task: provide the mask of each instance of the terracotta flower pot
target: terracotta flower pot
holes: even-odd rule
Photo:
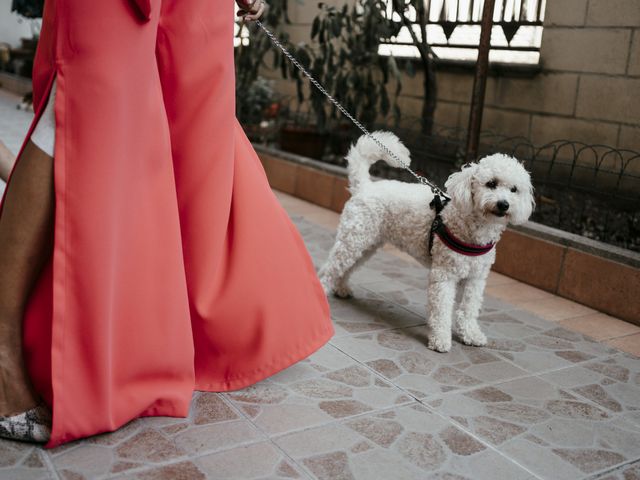
[[[292,125],[283,125],[280,131],[280,147],[286,151],[313,158],[318,160],[322,158],[329,135],[328,133],[320,133],[309,127]]]

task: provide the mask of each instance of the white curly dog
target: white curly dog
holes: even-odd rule
[[[373,139],[363,134],[347,153],[350,200],[345,203],[340,219],[335,242],[324,265],[317,272],[326,294],[345,298],[353,295],[348,283],[350,274],[388,241],[430,269],[428,291],[428,347],[439,352],[450,351],[453,331],[466,345],[484,346],[487,340],[477,321],[482,304],[486,280],[495,258],[495,244],[509,223],[522,224],[528,220],[535,205],[530,175],[515,158],[502,154],[494,154],[469,165],[449,177],[444,186],[451,199],[440,212],[442,227],[434,234],[431,255],[429,251],[430,231],[436,215],[430,204],[435,195],[427,185],[390,180],[371,181],[369,166],[381,159],[395,167],[401,167],[395,159],[377,145]],[[406,164],[410,165],[410,152],[394,133],[376,130],[373,135]],[[459,303],[454,311],[458,284],[462,290]]]

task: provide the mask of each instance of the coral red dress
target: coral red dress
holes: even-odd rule
[[[55,187],[55,236],[52,255],[29,298],[24,320],[25,361],[36,388],[53,410],[52,434],[46,448],[97,433],[112,431],[138,416],[187,416],[193,390],[224,391],[246,387],[308,356],[328,341],[334,332],[328,304],[303,240],[270,188],[260,160],[235,117],[233,32],[234,0],[47,0],[33,76],[35,115],[20,153],[46,106],[52,83],[56,78],[54,179]]]

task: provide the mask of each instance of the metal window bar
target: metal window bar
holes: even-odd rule
[[[441,26],[446,42],[429,41],[430,47],[442,47],[468,49],[478,49],[478,42],[460,43],[455,40],[454,33],[460,26],[478,26],[477,37],[479,41],[482,12],[484,0],[424,0],[426,12],[427,26]],[[506,45],[498,43],[496,36],[492,35],[491,49],[530,52],[539,52],[540,46],[535,44],[527,45],[511,44],[522,27],[536,27],[542,30],[546,5],[546,0],[496,0],[493,17],[493,26],[501,29],[506,40]],[[413,42],[394,39],[384,43],[392,46],[397,45],[413,46]],[[388,14],[392,14],[391,0],[388,0]],[[410,8],[409,18],[415,18],[415,12]],[[536,40],[532,43],[539,43],[540,33]],[[415,29],[416,34],[420,36],[420,29]]]

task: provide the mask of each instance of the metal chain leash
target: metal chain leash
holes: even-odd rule
[[[396,163],[401,165],[410,172],[423,184],[429,186],[434,194],[446,201],[450,198],[444,191],[422,176],[416,173],[392,151],[379,140],[375,137],[336,100],[326,91],[323,87],[297,60],[293,55],[284,48],[271,31],[268,30],[257,18],[255,21],[260,28],[268,35],[273,44],[281,50],[297,68],[301,70],[318,89],[347,117],[365,134],[370,138],[382,149],[398,162]]]

